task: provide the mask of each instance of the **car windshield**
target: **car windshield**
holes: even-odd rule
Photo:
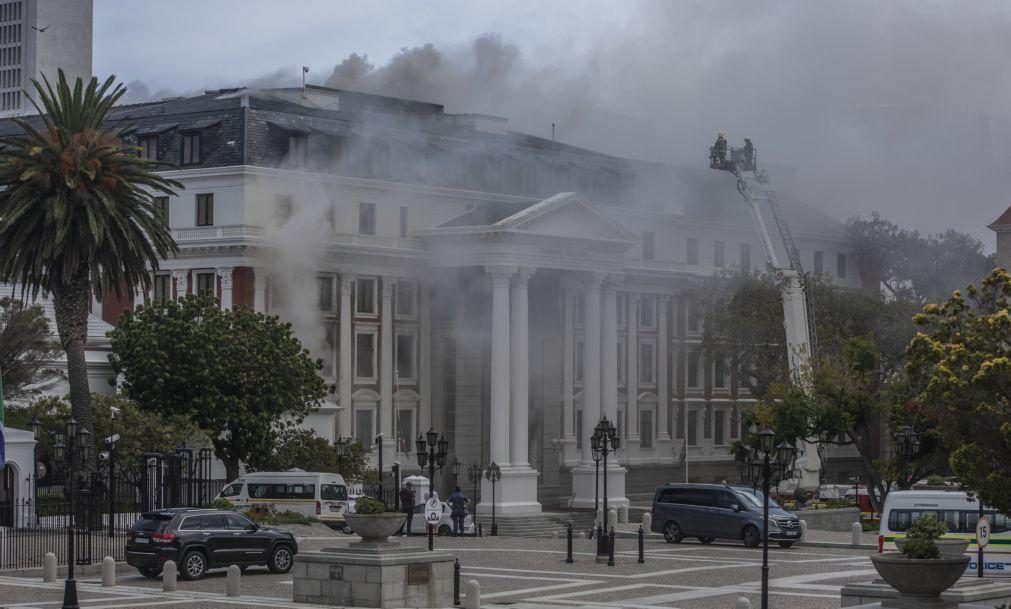
[[[153,513],[151,514],[143,514],[134,524],[131,529],[135,531],[152,532],[159,532],[163,531],[169,521],[172,519],[173,515],[169,514],[163,514]]]
[[[737,488],[737,494],[741,496],[744,501],[749,507],[762,508],[764,495],[762,491],[756,490],[749,488]],[[769,502],[770,507],[783,509],[776,500],[770,497]]]

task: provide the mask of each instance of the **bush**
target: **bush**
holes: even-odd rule
[[[249,519],[259,524],[270,525],[310,525],[319,521],[318,520],[300,513],[291,511],[275,512],[270,506],[264,505],[253,505],[243,514]]]
[[[367,497],[361,497],[355,500],[355,513],[360,514],[380,514],[386,511],[386,506],[384,502],[379,500]]]
[[[936,516],[932,514],[925,514],[915,520],[906,532],[906,541],[902,549],[902,553],[906,558],[917,559],[935,559],[940,558],[940,551],[935,542],[948,530],[946,524],[937,520]]]
[[[210,503],[209,507],[213,509],[228,510],[235,511],[235,507],[231,502],[226,499],[222,498],[216,498]]]
[[[927,477],[927,484],[931,486],[945,486],[946,484],[944,477],[934,474]]]

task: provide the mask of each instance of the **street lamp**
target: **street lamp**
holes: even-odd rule
[[[762,539],[763,549],[762,572],[761,609],[768,609],[768,538],[770,486],[774,479],[777,483],[785,476],[793,461],[796,453],[795,447],[785,441],[775,445],[775,433],[770,429],[766,428],[751,437],[757,446],[757,450],[753,449],[748,464],[749,473],[754,481],[761,480],[763,495],[763,516]]]
[[[66,579],[62,609],[79,609],[76,581],[74,575],[75,556],[74,541],[76,525],[76,474],[74,470],[74,462],[79,459],[82,464],[88,461],[91,432],[86,429],[80,429],[76,420],[72,417],[67,421],[65,433],[51,432],[54,439],[53,456],[56,463],[64,460],[67,471],[67,484],[69,500],[69,513],[67,531],[67,554],[68,574]],[[33,418],[31,426],[35,439],[38,440],[42,427],[37,418]]]
[[[461,464],[456,456],[451,465],[451,469],[453,476],[453,482],[454,490],[458,485],[458,479],[460,471]]]
[[[437,468],[440,469],[445,465],[448,449],[448,441],[443,437],[439,440],[438,433],[432,428],[424,435],[419,435],[418,439],[416,443],[418,464],[420,468],[424,469],[427,465],[429,473],[429,497],[434,496],[434,475]]]
[[[620,444],[620,439],[615,426],[604,416],[595,428],[594,433],[598,438],[598,449],[602,459],[603,473],[603,520],[606,525],[608,519],[609,505],[607,489],[607,455],[617,451]],[[610,556],[609,539],[606,531],[598,530],[597,556]],[[608,565],[613,567],[613,562],[609,559]]]
[[[595,464],[595,486],[594,509],[594,522],[590,532],[590,538],[592,538],[594,531],[599,525],[597,520],[599,511],[599,486],[601,454],[600,437],[599,431],[595,430],[590,439],[591,445],[591,451],[592,459]],[[605,521],[602,517],[601,521]]]
[[[902,457],[902,484],[899,488],[908,488],[906,479],[909,474],[908,466],[913,457],[919,453],[920,447],[919,435],[911,425],[904,425],[893,431],[892,436],[894,444],[894,452]]]
[[[385,505],[385,500],[383,478],[383,448],[382,446],[383,434],[379,433],[374,439],[374,443],[378,449],[378,469],[379,491],[379,496]]]
[[[339,475],[343,475],[343,458],[349,454],[349,450],[351,446],[351,437],[340,437],[339,435],[334,444],[337,461],[337,472]]]
[[[468,479],[473,484],[474,492],[472,498],[475,506],[477,504],[478,486],[483,474],[483,467],[475,462],[468,467]]]
[[[495,516],[495,485],[501,478],[501,469],[493,460],[487,467],[485,472],[487,480],[491,483],[492,491],[492,521],[491,536],[497,536],[497,524]]]

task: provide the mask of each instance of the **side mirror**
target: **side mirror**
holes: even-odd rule
[[[247,525],[246,530],[248,532],[254,532],[258,531],[260,527],[255,523],[251,523],[253,524]]]
[[[739,504],[735,503],[730,506],[732,510],[736,512],[740,512],[741,511],[741,507]]]

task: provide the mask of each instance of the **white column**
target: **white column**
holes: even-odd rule
[[[592,456],[589,439],[601,416],[600,399],[600,379],[593,376],[599,375],[601,358],[600,348],[601,312],[601,286],[606,277],[605,273],[593,273],[586,285],[584,314],[583,381],[582,429],[578,432],[582,434],[582,463],[587,466],[593,465]]]
[[[562,390],[563,402],[563,439],[567,442],[575,440],[575,433],[573,429],[574,419],[574,399],[573,390],[575,366],[574,359],[574,291],[570,288],[563,288],[563,386]]]
[[[600,373],[601,391],[601,405],[603,415],[616,424],[617,414],[617,363],[618,359],[617,344],[617,283],[621,280],[620,276],[611,276],[604,285],[602,308],[602,329],[601,346],[602,356]]]
[[[339,375],[339,395],[341,410],[338,416],[339,434],[350,437],[354,434],[351,428],[352,412],[352,362],[353,344],[352,321],[352,307],[351,294],[355,279],[354,275],[348,271],[343,271],[340,277],[340,294]]]
[[[393,277],[382,277],[381,312],[381,352],[379,429],[383,435],[381,446],[383,453],[384,464],[393,465],[395,440],[394,436],[393,389],[394,378],[393,353],[394,347],[393,324],[394,312],[392,306],[392,296],[396,283]]]
[[[254,311],[262,313],[266,313],[267,270],[260,268],[254,268],[254,283],[253,306]]]
[[[176,293],[177,299],[189,294],[188,285],[188,276],[189,272],[187,268],[182,270],[177,270],[173,271],[173,278],[175,279]]]
[[[625,434],[627,453],[632,453],[638,451],[638,407],[637,403],[638,385],[638,336],[640,295],[636,293],[629,293],[628,300],[628,317],[627,360],[626,370],[627,374],[627,403],[622,424]]]
[[[657,347],[658,401],[656,417],[658,430],[656,436],[659,441],[669,441],[671,436],[668,431],[671,412],[670,407],[670,397],[668,369],[669,334],[668,325],[668,313],[670,297],[660,295],[658,303],[658,326],[659,338]]]
[[[510,359],[510,278],[516,271],[516,267],[504,266],[490,266],[485,268],[492,280],[492,341],[490,391],[490,458],[500,466],[508,466],[510,457]]]
[[[431,339],[431,289],[429,284],[422,280],[419,284],[420,296],[419,316],[420,326],[420,355],[419,378],[420,410],[418,414],[418,427],[426,430],[433,425],[434,416],[432,411],[431,394],[431,362],[432,358]]]
[[[220,279],[221,292],[220,305],[223,310],[228,310],[232,309],[233,303],[233,267],[216,268],[217,275]]]
[[[511,384],[510,395],[511,406],[510,413],[510,462],[513,467],[529,467],[528,451],[529,447],[529,369],[528,282],[536,269],[521,268],[515,276],[514,283],[511,290],[510,361]]]

